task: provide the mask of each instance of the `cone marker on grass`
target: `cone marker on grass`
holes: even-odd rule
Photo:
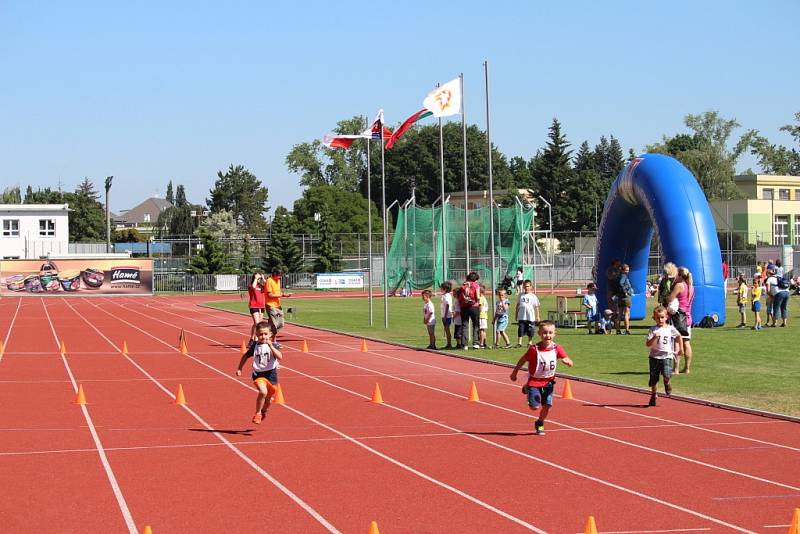
[[[372,521],[369,527],[368,534],[380,534],[379,531],[377,521]]]
[[[587,520],[584,531],[584,534],[598,534],[594,516],[590,515]]]
[[[277,384],[275,387],[276,390],[272,402],[274,404],[282,405],[285,404],[285,401],[281,385]]]
[[[562,394],[562,399],[566,400],[570,400],[573,399],[573,395],[570,381],[566,379]]]
[[[378,383],[376,383],[375,386],[372,396],[371,401],[373,403],[382,404],[383,402],[381,391]]]
[[[177,405],[185,405],[187,404],[184,392],[182,386],[183,385],[179,383],[174,403]]]
[[[74,403],[78,405],[86,405],[87,401],[85,395],[82,385],[79,385],[77,394]]]
[[[473,381],[471,385],[468,397],[468,401],[472,401],[476,402],[480,400],[475,382]]]
[[[366,339],[362,339],[362,341],[360,351],[363,352],[368,352],[368,347]]]
[[[309,352],[309,348],[306,340],[304,338],[302,345],[302,351],[303,353],[307,353]]]

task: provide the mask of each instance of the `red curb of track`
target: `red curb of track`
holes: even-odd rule
[[[459,354],[455,354],[446,352],[418,347],[397,342],[338,331],[321,327],[307,325],[286,321],[286,323],[298,327],[329,333],[338,334],[357,339],[363,339],[375,342],[409,349],[422,352],[428,352],[459,359],[509,368],[513,368],[514,364]],[[674,400],[733,411],[773,419],[783,420],[789,422],[800,423],[800,417],[760,410],[687,396],[673,394],[669,398]],[[625,390],[650,395],[650,389],[631,386],[585,377],[556,373],[556,377],[582,382]],[[248,315],[242,312],[213,307],[200,302],[197,306],[218,311],[241,315]]]

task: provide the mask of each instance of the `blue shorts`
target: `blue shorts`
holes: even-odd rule
[[[536,408],[543,404],[547,406],[553,406],[553,393],[555,382],[554,380],[544,386],[540,387],[523,386],[523,391],[527,393],[527,398],[529,407]]]
[[[254,372],[252,374],[252,379],[254,383],[265,380],[274,385],[278,384],[278,379],[277,368],[266,371]]]
[[[759,299],[758,301],[754,301],[751,306],[751,311],[756,312],[760,312],[761,310],[761,302]]]
[[[452,317],[448,317],[446,318],[442,318],[442,322],[444,326],[450,326],[452,323]]]
[[[508,315],[504,315],[499,317],[495,320],[495,330],[499,332],[504,332],[506,329],[508,325]]]

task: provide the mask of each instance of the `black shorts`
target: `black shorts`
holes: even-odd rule
[[[264,314],[265,310],[264,308],[249,308],[249,311],[251,315],[258,312]]]
[[[532,338],[534,335],[534,327],[535,323],[532,321],[518,320],[518,337],[523,337],[527,336]]]

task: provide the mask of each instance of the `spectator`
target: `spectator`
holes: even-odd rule
[[[473,271],[468,274],[459,295],[461,312],[461,343],[464,348],[469,347],[470,321],[472,333],[473,348],[480,348],[479,337],[480,299],[482,292],[478,283],[479,275]]]
[[[678,312],[685,316],[686,325],[685,332],[680,332],[683,338],[684,348],[683,354],[684,358],[683,370],[678,371],[676,369],[676,374],[684,373],[688,375],[691,371],[691,362],[693,354],[691,344],[691,334],[693,322],[691,312],[692,304],[695,296],[691,273],[685,266],[678,269],[671,293],[668,297],[668,301],[675,299],[678,301]],[[681,330],[676,324],[676,329]]]
[[[630,335],[630,311],[632,304],[633,289],[629,279],[630,266],[627,264],[623,264],[618,283],[618,292],[616,296],[617,300],[618,310],[615,328],[617,334],[621,334],[620,325],[620,320],[622,320],[625,330],[623,335]]]

